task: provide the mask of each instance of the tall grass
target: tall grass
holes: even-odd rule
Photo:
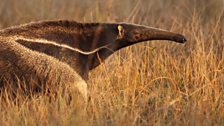
[[[158,1],[154,0],[110,0],[106,1],[102,0],[93,1],[89,0],[66,0],[62,1],[58,0],[1,0],[0,11],[0,27],[3,28],[13,25],[39,20],[66,19],[88,22],[102,21],[106,22],[123,21],[157,27],[184,34],[187,37],[188,41],[185,45],[173,43],[166,41],[156,41],[138,44],[121,50],[109,58],[106,62],[96,69],[91,72],[88,86],[90,99],[87,108],[85,116],[75,116],[75,110],[72,104],[67,105],[64,100],[59,97],[54,101],[49,102],[48,96],[43,95],[39,97],[26,98],[18,96],[18,102],[4,101],[0,101],[0,125],[96,125],[224,125],[224,49],[224,4],[223,0],[194,0],[182,1],[176,0],[172,1],[162,0]]]

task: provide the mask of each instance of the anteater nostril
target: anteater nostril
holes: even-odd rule
[[[187,41],[186,37],[182,35],[178,35],[176,39],[177,42],[184,43]]]
[[[182,42],[186,42],[188,40],[184,37],[183,36]]]
[[[184,42],[188,41],[187,40],[184,36],[183,41]]]

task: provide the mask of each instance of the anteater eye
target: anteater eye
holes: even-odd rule
[[[122,39],[124,35],[124,29],[122,25],[118,25],[117,29],[118,27],[118,37],[116,38],[121,39]]]

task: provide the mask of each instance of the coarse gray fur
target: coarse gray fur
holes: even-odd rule
[[[0,83],[2,87],[5,84],[15,84],[15,88],[17,83],[22,83],[26,84],[26,88],[33,91],[41,90],[47,87],[51,88],[55,87],[59,85],[68,85],[75,88],[79,94],[85,102],[87,99],[87,86],[85,81],[68,65],[62,62],[61,62],[54,58],[45,54],[31,50],[14,41],[9,37],[0,37]]]

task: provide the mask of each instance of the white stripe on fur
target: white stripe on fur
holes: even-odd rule
[[[18,35],[11,37],[10,36],[11,40],[17,41],[18,40],[22,40],[32,42],[44,44],[48,44],[53,45],[59,47],[66,48],[80,53],[86,55],[92,54],[100,50],[100,49],[107,48],[107,46],[103,46],[95,49],[91,51],[84,51],[77,48],[74,48],[65,44],[60,44],[53,41],[45,40],[47,39],[37,38],[29,38],[22,36],[16,36]]]

